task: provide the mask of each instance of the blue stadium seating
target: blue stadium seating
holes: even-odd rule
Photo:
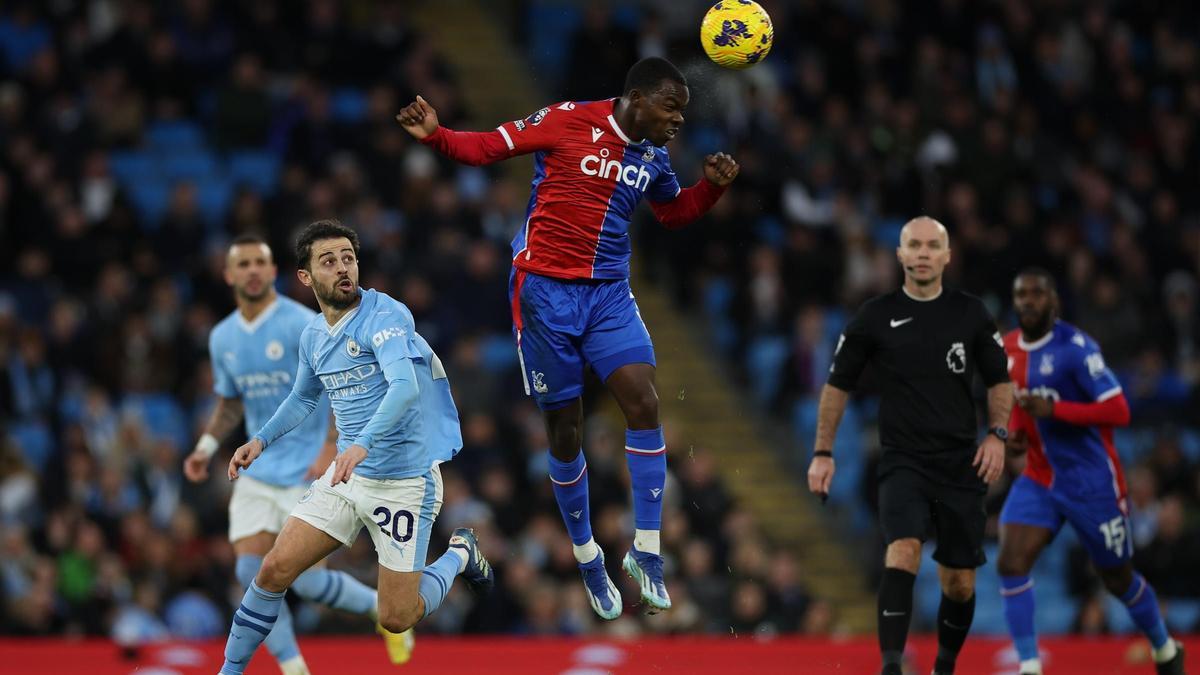
[[[178,120],[154,122],[147,126],[143,138],[148,148],[162,152],[172,152],[202,148],[205,144],[205,136],[199,125],[190,121]]]
[[[361,89],[347,87],[338,89],[332,94],[330,101],[331,114],[334,120],[343,123],[351,124],[360,122],[366,117],[368,105],[367,95]]]
[[[213,154],[201,148],[189,149],[191,150],[167,153],[160,158],[158,164],[158,171],[169,181],[178,181],[182,180],[197,181],[209,180],[221,173],[221,166]]]
[[[234,186],[240,187],[244,185],[263,196],[268,196],[274,193],[278,183],[280,167],[280,161],[277,155],[264,151],[244,150],[231,153],[228,157],[228,175]]]

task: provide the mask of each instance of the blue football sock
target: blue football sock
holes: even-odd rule
[[[289,607],[285,601],[280,604],[279,613],[274,625],[264,641],[264,645],[278,662],[282,662],[292,658],[300,653],[294,631]],[[236,577],[243,586],[248,588],[253,581],[263,560],[262,556],[252,555],[241,555],[236,558],[235,569]]]
[[[640,530],[652,530],[657,531],[661,529],[662,504],[662,495],[666,478],[666,449],[662,426],[652,430],[626,430],[626,457],[632,485],[635,527]]]
[[[424,612],[422,618],[427,617],[439,608],[458,574],[462,559],[459,554],[451,550],[448,550],[432,564],[424,568],[419,584],[419,593],[424,603]]]
[[[269,634],[277,621],[284,598],[285,592],[272,592],[261,589],[252,581],[239,607],[234,614],[225,651],[225,660],[220,672],[226,675],[242,675],[250,659],[257,648]]]
[[[1032,578],[1025,576],[1001,576],[1001,592],[1005,616],[1019,659],[1023,661],[1038,658],[1037,638],[1034,621],[1035,601]]]
[[[556,501],[572,542],[576,545],[583,545],[592,539],[592,532],[590,522],[587,469],[582,450],[573,461],[567,462],[559,461],[551,455],[548,458],[550,476]]]
[[[1168,642],[1169,637],[1164,621],[1161,615],[1156,595],[1153,589],[1139,573],[1134,572],[1132,582],[1128,590],[1118,598],[1127,606],[1127,611],[1134,622],[1147,637],[1155,649],[1159,649]]]
[[[312,568],[300,575],[290,588],[302,598],[353,613],[374,616],[377,602],[376,590],[362,583],[347,573],[323,568]]]

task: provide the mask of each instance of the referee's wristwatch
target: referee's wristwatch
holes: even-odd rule
[[[987,433],[995,436],[1003,442],[1007,442],[1009,435],[1007,428],[1000,426],[995,426],[988,429]]]

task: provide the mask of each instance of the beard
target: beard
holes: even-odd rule
[[[318,284],[314,284],[314,289],[318,299],[322,305],[328,306],[338,310],[343,310],[351,306],[358,299],[358,287],[356,282],[350,291],[344,291],[336,287],[341,280],[339,280],[327,287]]]
[[[1050,312],[1046,312],[1033,317],[1027,317],[1023,314],[1018,317],[1018,321],[1023,333],[1032,336],[1042,336],[1049,332],[1053,324],[1053,314]]]
[[[265,283],[262,286],[260,291],[256,293],[251,293],[247,287],[241,287],[236,289],[236,294],[243,299],[252,302],[256,302],[265,298],[269,293],[274,285]]]

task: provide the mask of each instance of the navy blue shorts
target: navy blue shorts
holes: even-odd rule
[[[530,273],[514,268],[510,278],[509,294],[512,309],[513,327],[526,393],[532,395],[541,410],[555,410],[583,394],[584,365],[590,366],[603,382],[621,366],[633,363],[656,364],[652,343],[627,280],[597,280],[565,281]]]
[[[1023,474],[1014,483],[1003,507],[1000,518],[1001,525],[1016,524],[1042,527],[1056,534],[1064,522],[1069,522],[1097,568],[1103,569],[1121,566],[1132,559],[1133,553],[1126,504],[1114,494],[1088,498],[1066,495],[1041,485]]]

